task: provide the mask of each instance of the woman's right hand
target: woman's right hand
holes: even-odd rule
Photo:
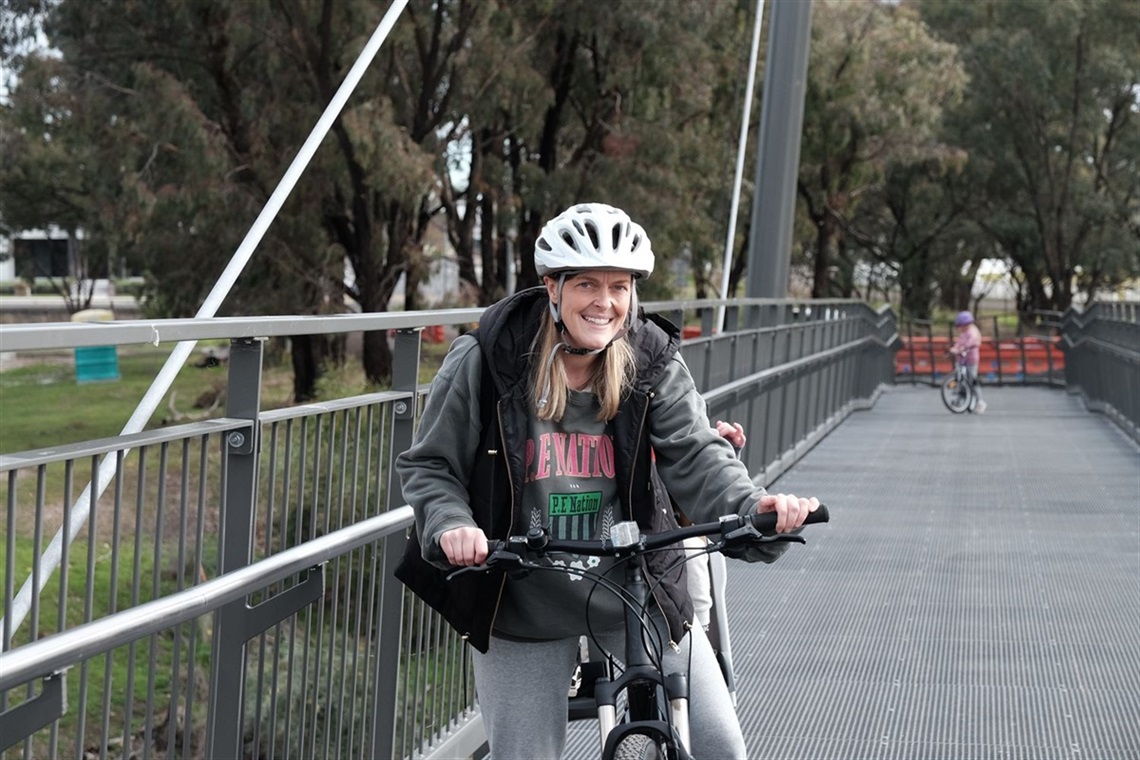
[[[476,527],[463,527],[446,531],[440,535],[439,546],[451,564],[457,566],[471,566],[483,564],[487,556],[487,538],[484,532]]]

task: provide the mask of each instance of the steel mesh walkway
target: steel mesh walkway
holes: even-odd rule
[[[820,495],[832,507],[832,524],[809,529],[808,542],[769,567],[730,562],[729,608],[740,695],[739,711],[751,758],[856,759],[860,758],[1059,758],[1120,760],[1140,758],[1140,450],[1103,417],[1086,411],[1076,399],[1054,388],[987,389],[988,411],[984,417],[950,415],[930,388],[899,387],[882,396],[873,410],[853,415],[774,485],[779,491]],[[576,724],[568,755],[596,757],[596,738]]]

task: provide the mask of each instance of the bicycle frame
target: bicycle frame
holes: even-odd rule
[[[666,675],[651,661],[645,636],[653,627],[645,612],[650,594],[640,564],[630,560],[626,565],[623,587],[630,596],[630,604],[625,607],[625,670],[614,679],[599,679],[594,688],[598,717],[602,757],[612,757],[621,741],[628,735],[649,730],[672,744],[677,754],[670,753],[670,757],[689,758],[688,689],[687,675],[680,673]],[[616,705],[618,696],[623,690],[627,695],[630,720],[618,726]],[[662,690],[670,706],[670,720],[663,720],[657,705],[658,687]]]
[[[524,536],[514,536],[502,541],[489,541],[487,562],[481,566],[458,568],[451,574],[496,569],[509,572],[552,568],[532,561],[531,557],[544,557],[547,552],[565,552],[593,556],[609,556],[624,559],[624,578],[617,593],[624,599],[625,663],[620,676],[600,679],[594,684],[594,697],[599,721],[602,758],[613,758],[621,743],[632,735],[641,735],[664,749],[669,760],[691,760],[688,704],[689,690],[687,673],[665,674],[651,654],[647,640],[657,630],[647,607],[652,595],[642,568],[641,557],[650,552],[660,550],[693,536],[711,536],[710,552],[719,552],[728,546],[756,542],[788,541],[804,543],[799,535],[775,534],[775,513],[740,515],[727,515],[716,522],[690,526],[655,534],[642,535],[636,523],[627,521],[613,526],[610,538],[599,541],[567,541],[551,539],[544,528],[533,528]],[[627,696],[629,719],[618,723],[617,700],[623,691]],[[827,507],[822,505],[806,519],[805,524],[829,521]],[[668,708],[660,703],[658,694],[664,695]]]

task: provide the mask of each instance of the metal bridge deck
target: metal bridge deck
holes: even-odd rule
[[[1140,758],[1140,450],[1105,417],[1087,412],[1077,398],[1051,388],[985,389],[989,408],[984,416],[950,415],[930,388],[898,387],[880,397],[873,410],[852,415],[774,485],[773,490],[821,496],[832,510],[832,524],[807,529],[808,545],[797,546],[773,566],[730,562],[729,606],[743,725],[750,757],[816,760],[965,758],[1119,760]],[[596,756],[596,739],[575,723],[568,755]]]

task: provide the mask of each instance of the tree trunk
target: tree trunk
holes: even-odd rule
[[[519,234],[520,268],[517,284],[519,290],[539,284],[540,280],[536,272],[533,253],[538,236],[541,230],[542,222],[536,210],[530,210],[523,218],[520,224]]]
[[[297,335],[291,337],[291,357],[294,375],[293,388],[294,403],[303,403],[316,399],[316,383],[322,373],[323,346],[320,340],[321,336],[311,335]]]
[[[392,354],[385,331],[371,331],[363,333],[363,352],[362,365],[369,382],[377,385],[386,383],[391,379],[392,365]]]
[[[930,285],[932,276],[928,264],[927,257],[924,253],[908,261],[903,267],[900,273],[899,281],[901,296],[900,309],[903,317],[910,319],[929,319],[931,314],[930,301]]]
[[[482,283],[480,289],[480,303],[492,303],[505,293],[505,289],[499,286],[500,280],[505,280],[496,269],[497,258],[496,253],[497,241],[495,215],[495,205],[490,192],[484,192],[479,199],[479,206],[481,237],[479,245],[482,268]]]
[[[837,258],[842,231],[829,214],[824,213],[823,217],[817,222],[817,236],[811,296],[818,299],[830,297],[831,293],[830,271],[831,262]]]

